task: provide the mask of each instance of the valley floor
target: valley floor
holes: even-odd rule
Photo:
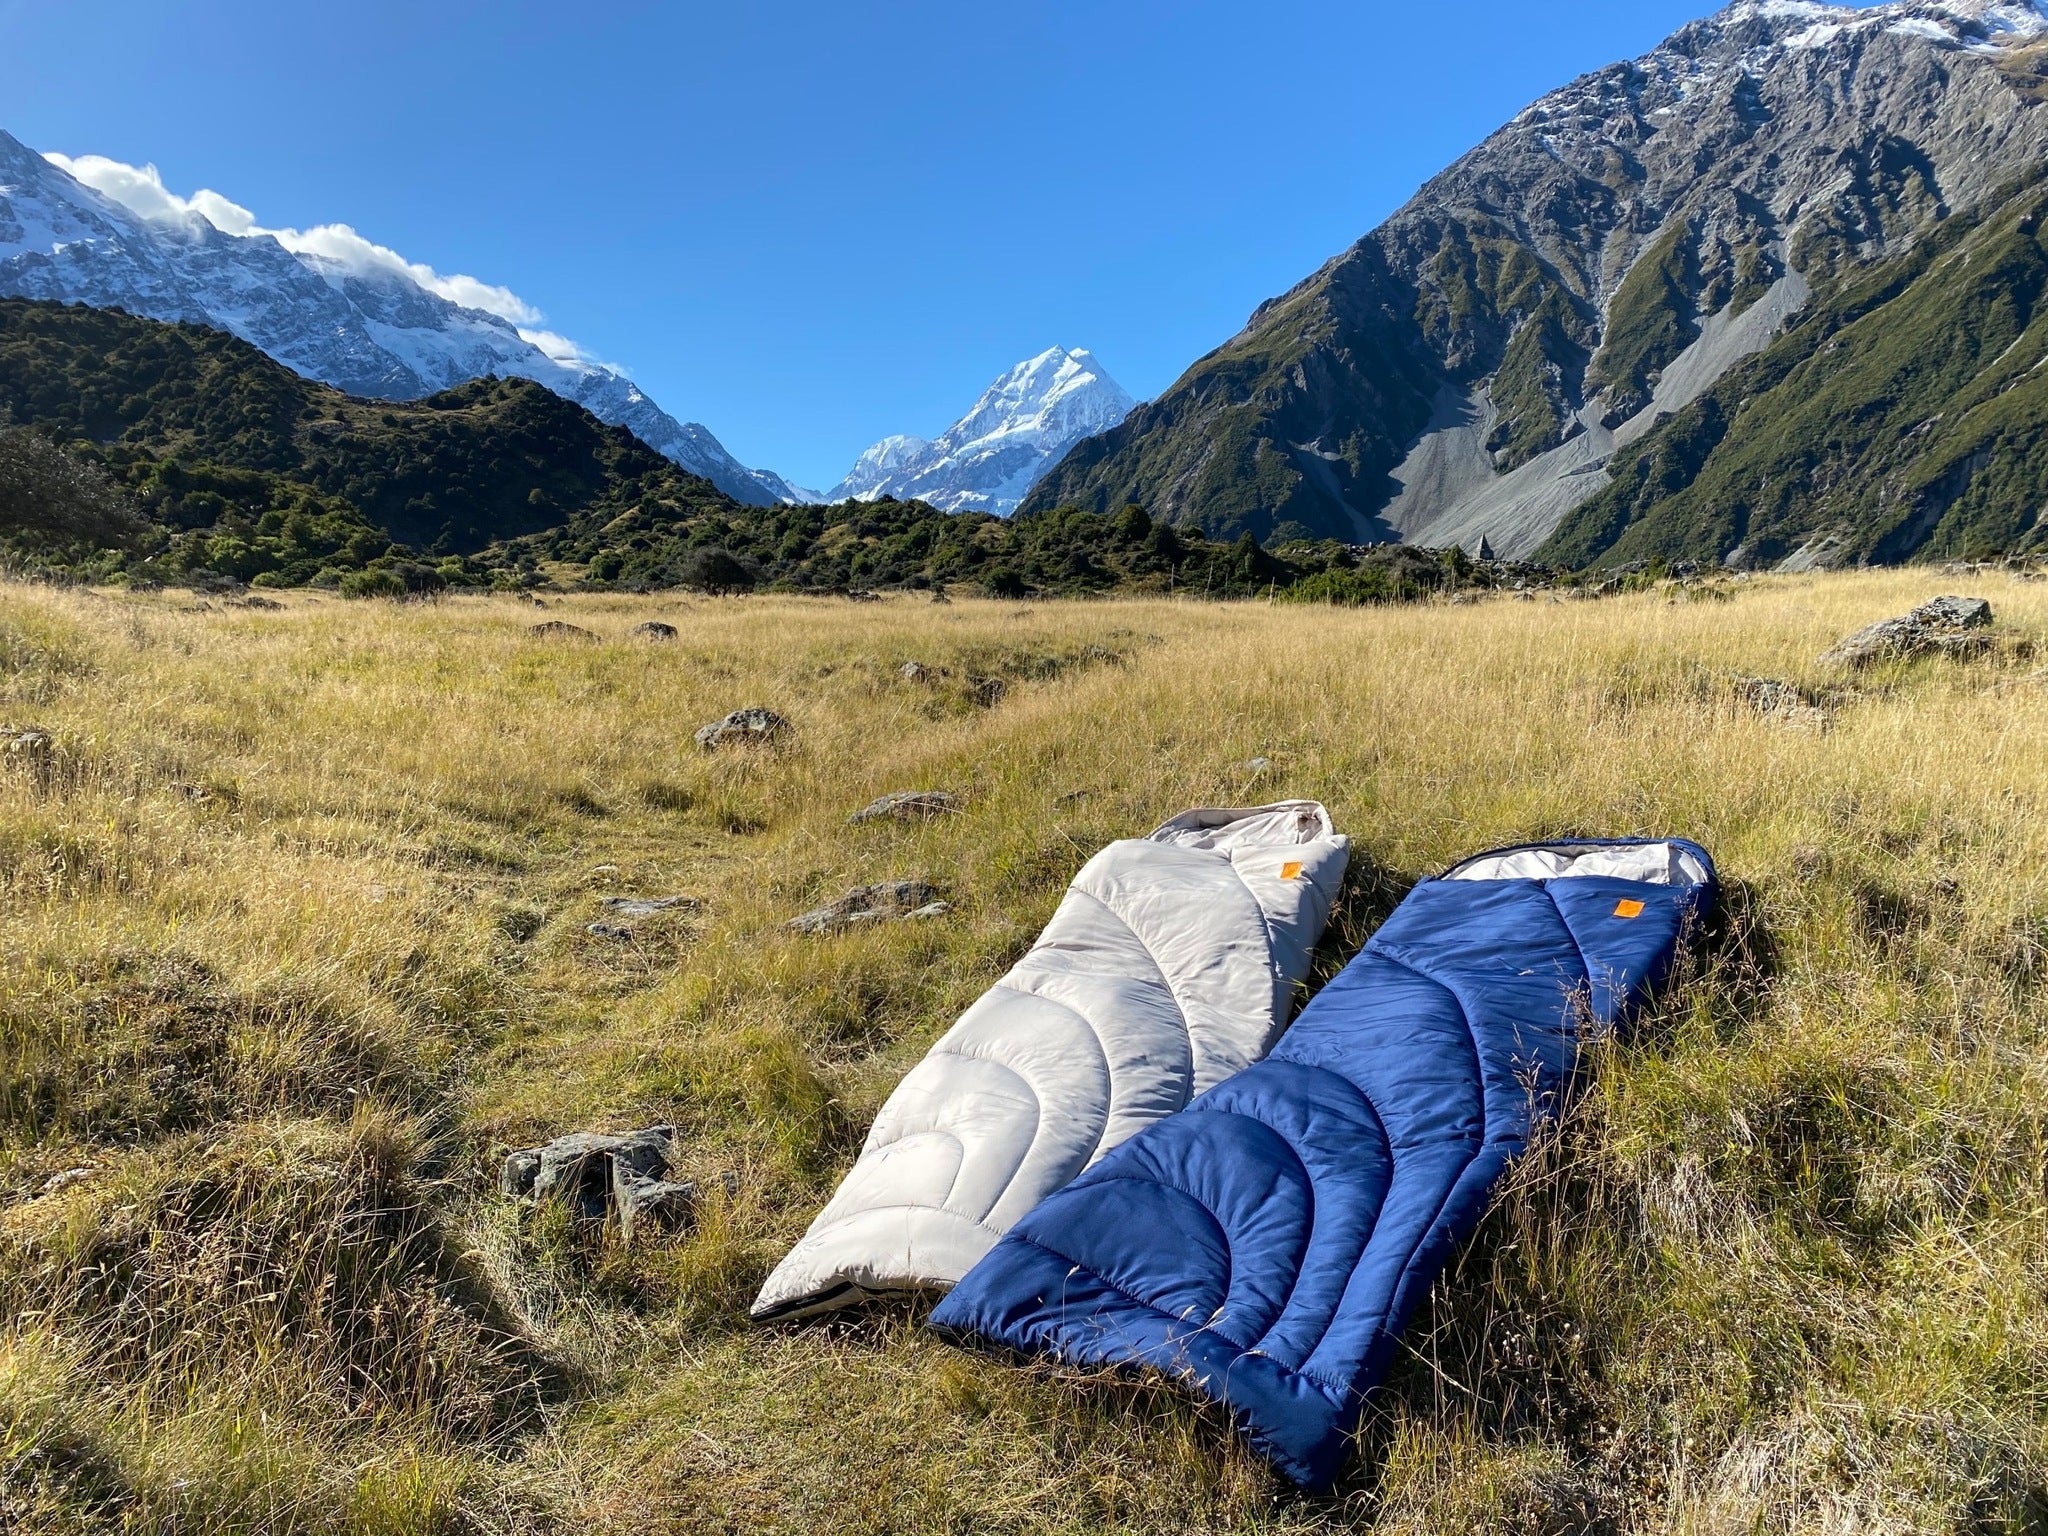
[[[1247,1532],[2021,1532],[2048,1521],[2048,819],[2048,584],[1914,572],[1762,579],[1702,592],[1344,611],[1299,606],[567,598],[544,612],[506,597],[404,607],[294,595],[275,607],[0,586],[0,721],[47,732],[0,767],[0,1523],[30,1533]],[[1326,979],[1411,882],[1483,847],[1563,834],[1683,833],[1710,846],[1730,880],[1730,930],[1643,1029],[1599,1053],[1567,1127],[1531,1161],[1419,1319],[1338,1498],[1299,1500],[1174,1390],[1025,1373],[924,1338],[906,1310],[827,1327],[757,1332],[742,1320],[758,1280],[827,1195],[897,1076],[1029,942],[1084,859],[1186,806],[1323,798],[1356,843],[1351,888],[1319,961]],[[693,1231],[625,1245],[499,1198],[497,1157],[556,1132],[677,1124],[681,1168],[711,1191]],[[1988,660],[1902,663],[1851,679],[1815,659],[1850,630],[1957,588],[1993,601],[2004,639]],[[950,915],[819,940],[783,923],[854,885],[915,876],[942,888]],[[1829,730],[1752,711],[1738,674],[1840,689]],[[794,723],[782,748],[704,753],[694,729],[753,703]],[[961,795],[964,813],[912,826],[846,824],[881,793],[930,787]],[[697,897],[614,936],[590,933],[620,895]]]

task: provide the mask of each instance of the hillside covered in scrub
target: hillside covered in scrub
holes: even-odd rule
[[[1427,1533],[2027,1532],[2048,1488],[2047,824],[2035,799],[2048,776],[2048,585],[1980,575],[1998,622],[1965,650],[1852,670],[1818,659],[1842,636],[1948,589],[1923,572],[1756,578],[1716,605],[1671,595],[1352,610],[1134,601],[1064,604],[571,595],[536,614],[507,594],[393,606],[288,592],[272,608],[201,608],[180,595],[0,584],[0,1179],[0,1528],[53,1536],[266,1531],[271,1536],[637,1536],[641,1533]],[[1288,1497],[1225,1424],[1171,1387],[1031,1371],[940,1343],[902,1306],[827,1326],[750,1327],[755,1290],[849,1167],[885,1094],[1031,940],[1090,855],[1187,807],[1319,797],[1354,843],[1351,873],[1311,981],[1327,981],[1415,882],[1487,847],[1575,835],[1688,835],[1710,849],[1727,881],[1726,915],[1651,1017],[1586,1060],[1572,1114],[1531,1156],[1416,1318],[1333,1498]],[[565,1133],[673,1126],[672,1172],[702,1192],[689,1222],[632,1236],[502,1191],[502,1155]],[[942,914],[816,935],[789,923],[852,889],[895,880],[938,892]],[[787,722],[772,744],[706,751],[694,729],[752,703]],[[946,793],[953,814],[849,824],[878,795]]]
[[[71,306],[0,300],[0,412],[101,465],[145,520],[127,543],[23,541],[20,510],[0,507],[0,545],[33,568],[82,578],[337,586],[360,594],[562,583],[600,588],[830,591],[965,584],[1007,596],[1149,590],[1243,597],[1306,586],[1301,596],[1344,602],[1399,600],[1479,580],[1470,562],[1404,550],[1361,552],[1331,543],[1264,550],[1247,537],[1221,544],[1158,522],[1136,506],[1103,517],[1066,508],[1011,521],[890,499],[825,506],[752,506],[679,469],[629,434],[526,379],[481,379],[412,404],[356,398],[302,378],[226,333]]]
[[[1592,72],[1539,99],[1424,186],[1391,219],[1252,315],[1246,326],[1115,428],[1079,444],[1024,502],[1026,511],[1070,503],[1102,511],[1130,500],[1220,537],[1394,539],[1576,564],[1663,552],[1764,570],[1781,563],[1840,565],[2013,549],[2048,496],[2048,473],[2031,447],[2048,420],[2027,373],[2039,356],[2034,193],[2048,144],[2048,14],[2028,0],[1909,0],[1855,7],[1782,0],[1742,0],[1683,27],[1647,55]],[[1791,323],[1761,375],[1741,368]]]

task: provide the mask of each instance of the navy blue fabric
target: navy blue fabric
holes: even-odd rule
[[[1404,901],[1356,960],[1319,993],[1272,1055],[1137,1136],[1024,1218],[950,1294],[930,1319],[940,1331],[1074,1364],[1167,1370],[1232,1408],[1241,1427],[1285,1475],[1310,1490],[1333,1484],[1368,1393],[1384,1375],[1405,1322],[1450,1255],[1481,1219],[1496,1181],[1539,1121],[1557,1113],[1582,1035],[1620,1025],[1665,977],[1693,918],[1713,899],[1712,876],[1699,886],[1677,887],[1598,877],[1424,882]],[[1705,851],[1681,843],[1710,871]]]

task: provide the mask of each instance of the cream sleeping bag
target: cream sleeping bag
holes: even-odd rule
[[[857,1163],[801,1241],[770,1275],[752,1310],[758,1322],[828,1311],[881,1294],[944,1290],[959,1280],[1017,1220],[1129,1137],[1265,1056],[1283,1029],[1347,867],[1349,847],[1320,803],[1292,802],[1252,809],[1189,811],[1145,837],[1110,844],[1083,868],[1032,950],[960,1018],[884,1104]]]

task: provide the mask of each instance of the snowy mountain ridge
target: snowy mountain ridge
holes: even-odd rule
[[[933,442],[910,436],[891,436],[865,450],[845,479],[828,494],[829,499],[917,499],[949,511],[982,511],[1008,517],[1034,486],[1078,441],[1119,425],[1137,404],[1087,350],[1055,347],[1019,363],[995,380],[963,417]]]
[[[43,156],[0,130],[0,295],[121,309],[144,318],[206,325],[235,334],[300,373],[361,396],[398,400],[420,398],[487,374],[531,378],[641,439],[688,471],[703,476],[737,499],[759,505],[816,499],[778,476],[741,465],[706,428],[670,417],[618,369],[594,360],[567,339],[540,328],[541,315],[509,291],[464,276],[446,277],[336,224],[305,231],[263,229],[250,211],[209,190],[186,199],[168,191],[155,171],[97,157]]]

